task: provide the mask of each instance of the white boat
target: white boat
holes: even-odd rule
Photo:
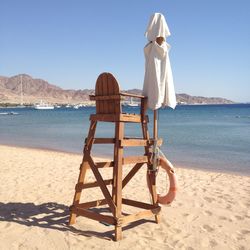
[[[20,93],[20,105],[19,105],[15,108],[25,108],[24,104],[23,103],[23,86],[22,75],[19,77],[21,78],[20,83],[20,90],[21,88]]]
[[[10,111],[12,112],[4,112],[0,113],[0,115],[18,115],[20,113],[14,112]]]
[[[133,107],[137,107],[140,105],[137,103],[133,102],[133,100],[131,96],[130,103],[127,104],[127,106]]]
[[[35,109],[40,110],[50,110],[54,109],[54,106],[52,105],[48,105],[50,104],[44,103],[41,99],[40,104],[36,104],[34,107]]]

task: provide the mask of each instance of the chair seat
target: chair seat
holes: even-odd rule
[[[94,114],[90,115],[90,120],[94,121],[111,122],[124,122],[141,123],[148,123],[149,120],[147,115],[146,114],[143,118],[145,120],[142,120],[142,117],[141,115],[135,114],[128,114],[120,113],[118,114]]]

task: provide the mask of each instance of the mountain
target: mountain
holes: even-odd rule
[[[22,74],[11,77],[0,76],[0,103],[20,103],[21,97],[21,80],[23,84],[23,97],[24,103],[31,104],[39,102],[41,99],[47,102],[52,103],[59,103],[63,104],[68,103],[80,103],[89,101],[88,95],[94,94],[94,90],[87,89],[81,90],[65,90],[46,81],[41,79],[35,79],[30,76],[26,74]],[[232,101],[222,98],[218,98],[212,97],[212,98],[196,96],[192,96],[185,94],[177,94],[177,102],[184,104],[226,104],[233,103]],[[123,92],[125,92],[137,94],[141,94],[141,90],[137,89],[132,89]]]
[[[21,89],[21,80],[23,84],[23,99],[25,103],[35,103],[40,101],[41,99],[47,102],[52,103],[76,103],[88,100],[88,95],[94,91],[88,90],[65,90],[57,86],[51,84],[44,80],[40,79],[35,79],[30,76],[26,74],[18,75],[11,77],[6,77],[0,76],[0,103],[20,103]]]

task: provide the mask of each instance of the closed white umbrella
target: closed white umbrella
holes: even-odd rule
[[[170,63],[169,56],[170,45],[166,43],[166,38],[171,35],[164,16],[160,13],[156,13],[151,16],[145,35],[149,42],[144,48],[145,60],[145,73],[143,89],[143,95],[148,97],[148,107],[154,111],[154,141],[155,139],[154,148],[154,166],[156,165],[156,161],[157,157],[155,156],[157,149],[156,145],[157,143],[158,132],[157,127],[157,109],[163,106],[168,106],[174,109],[176,105],[176,97],[174,88],[172,72]]]
[[[149,42],[144,48],[145,60],[145,73],[143,89],[143,95],[148,96],[148,107],[153,110],[155,110],[163,106],[168,106],[175,109],[176,103],[176,99],[173,81],[173,79],[169,56],[170,45],[166,43],[166,37],[170,36],[170,32],[167,24],[165,19],[163,15],[159,13],[156,13],[151,16],[145,35]]]

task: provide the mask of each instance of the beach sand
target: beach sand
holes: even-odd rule
[[[114,226],[106,226],[98,222],[82,217],[77,217],[77,223],[72,226],[67,226],[69,215],[68,206],[72,204],[74,189],[79,173],[79,167],[82,157],[78,155],[42,150],[21,148],[5,146],[0,146],[0,249],[114,249],[236,249],[250,249],[250,177],[223,173],[210,172],[181,168],[176,168],[179,184],[179,190],[175,201],[169,206],[162,206],[161,223],[157,224],[151,219],[126,226],[123,231],[123,240],[119,242],[111,241],[114,230]],[[150,200],[145,178],[146,168],[142,168],[124,190],[124,196],[147,202]],[[84,190],[82,202],[102,198],[99,188]],[[159,190],[163,192],[166,188],[165,174],[160,172],[157,178]],[[105,169],[102,174],[111,175],[110,170]],[[130,166],[124,166],[124,173],[128,170]],[[89,171],[88,180],[93,178]]]

